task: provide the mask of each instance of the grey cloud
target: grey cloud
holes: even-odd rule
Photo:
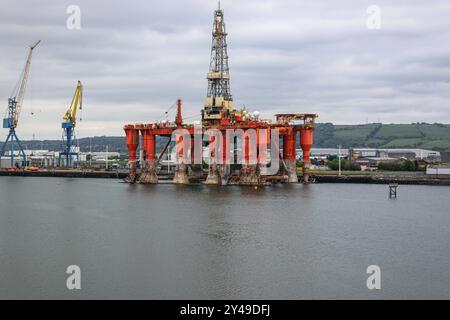
[[[232,92],[237,104],[259,111],[268,116],[277,112],[314,112],[320,114],[320,120],[338,123],[358,123],[370,121],[403,122],[428,121],[450,122],[450,18],[450,5],[447,0],[376,1],[382,12],[382,30],[366,29],[366,9],[373,1],[347,0],[343,1],[253,0],[222,0],[228,32]],[[35,52],[24,110],[19,129],[21,138],[57,138],[61,135],[59,123],[79,78],[85,85],[85,100],[84,120],[79,129],[79,136],[122,134],[122,125],[128,122],[154,121],[164,115],[164,111],[181,95],[184,102],[184,113],[188,116],[199,115],[205,93],[211,40],[212,16],[217,1],[194,0],[112,1],[77,1],[82,13],[82,31],[69,31],[66,27],[66,9],[73,1],[42,0],[31,5],[25,0],[2,0],[0,14],[0,98],[4,106],[23,66],[28,44],[42,38],[42,44]]]

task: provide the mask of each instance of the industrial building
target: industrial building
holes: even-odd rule
[[[105,167],[117,165],[121,156],[119,152],[80,152],[78,148],[74,149],[74,151],[78,154],[77,158],[72,165],[79,167]],[[24,152],[26,160],[26,167],[51,168],[56,168],[60,166],[60,161],[61,153],[57,151],[41,150],[26,150],[25,148]],[[0,165],[0,169],[5,169],[10,168],[10,156],[1,158]],[[15,164],[19,165],[24,161],[17,150],[14,155]]]

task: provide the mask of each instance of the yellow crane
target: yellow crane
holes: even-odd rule
[[[70,105],[63,117],[62,127],[63,129],[63,150],[59,156],[59,162],[61,166],[61,158],[65,156],[65,166],[69,167],[72,166],[72,157],[76,156],[79,161],[79,150],[76,149],[76,140],[75,129],[77,121],[77,110],[82,110],[82,106],[83,86],[81,82],[82,81],[78,81],[76,89]]]

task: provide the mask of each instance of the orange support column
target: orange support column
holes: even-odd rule
[[[270,128],[266,128],[264,129],[257,129],[257,146],[258,162],[259,166],[266,166],[267,164],[267,154],[268,144],[270,140]]]
[[[144,163],[142,170],[142,173],[140,178],[140,182],[145,184],[152,183],[158,183],[158,179],[156,171],[157,164],[157,160],[155,159],[156,149],[156,138],[152,128],[152,124],[147,124],[142,127],[141,132],[142,137],[143,141],[142,145],[143,149]]]
[[[177,135],[175,138],[176,141],[175,146],[178,159],[179,163],[183,163],[184,161],[184,148],[183,144],[184,140],[184,137],[180,135]]]
[[[177,184],[189,184],[189,179],[187,173],[187,167],[186,160],[188,154],[188,150],[185,150],[185,145],[189,144],[190,145],[191,140],[191,136],[190,138],[180,135],[176,135],[176,150],[178,158],[178,165],[174,175],[173,182]],[[184,139],[188,139],[188,143],[186,144],[184,143]]]
[[[307,183],[309,180],[310,156],[310,152],[313,142],[313,136],[314,128],[310,126],[304,126],[300,127],[300,142],[303,153],[303,181]]]
[[[250,139],[248,135],[244,135],[243,144],[243,152],[244,150],[243,159],[244,165],[248,165],[250,161]]]
[[[288,176],[288,183],[297,183],[298,179],[296,171],[296,132],[292,127],[288,127],[285,134],[283,138],[283,157],[284,159],[286,172]]]
[[[136,180],[137,173],[136,172],[136,154],[139,143],[139,132],[135,127],[134,125],[126,125],[124,128],[126,135],[126,142],[129,152],[129,174],[127,178],[125,180],[128,182],[135,182]]]

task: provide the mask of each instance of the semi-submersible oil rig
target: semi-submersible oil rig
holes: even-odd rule
[[[177,160],[173,179],[173,183],[188,184],[193,179],[198,180],[199,176],[205,175],[204,183],[210,184],[224,185],[228,184],[257,185],[273,182],[284,182],[295,183],[299,182],[296,166],[296,147],[299,134],[302,151],[302,172],[301,181],[307,183],[309,179],[310,151],[313,142],[316,114],[277,114],[275,122],[260,119],[257,112],[251,114],[244,108],[238,110],[234,108],[234,104],[230,89],[230,83],[224,14],[220,7],[214,13],[210,69],[207,75],[208,89],[204,107],[201,111],[202,120],[200,125],[184,124],[181,113],[181,100],[178,99],[177,114],[174,122],[164,121],[153,123],[125,125],[126,141],[129,152],[129,166],[130,170],[127,182],[158,183],[159,164],[171,141],[175,141]],[[156,153],[157,136],[169,138],[159,154]],[[208,146],[208,172],[203,172],[203,146]],[[137,167],[137,150],[141,146],[140,171]]]

